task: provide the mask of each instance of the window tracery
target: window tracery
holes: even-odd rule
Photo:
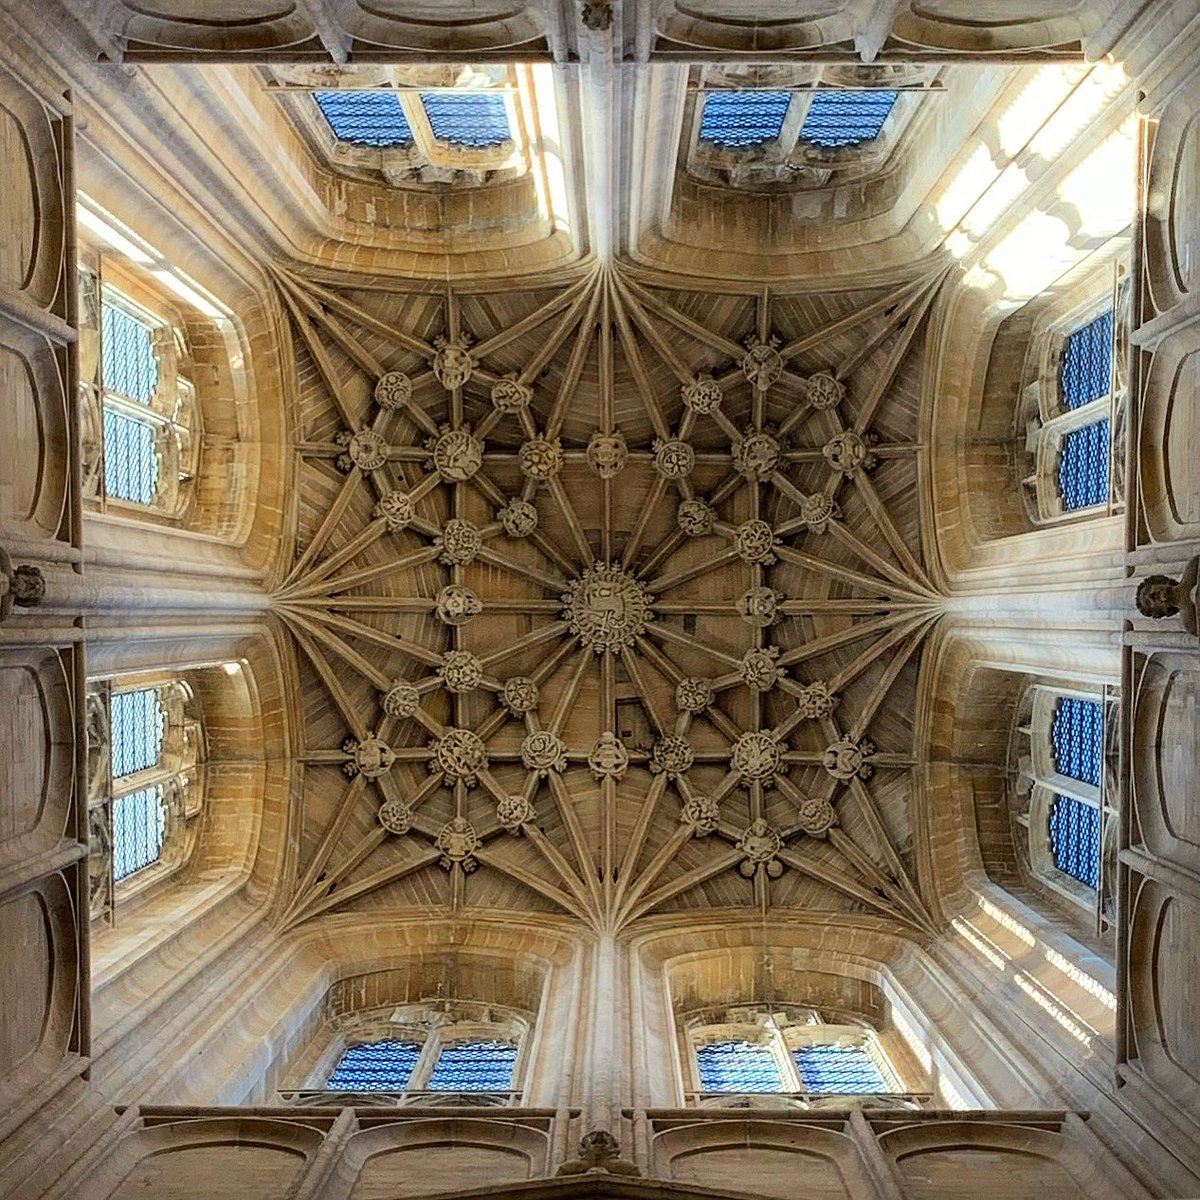
[[[204,734],[190,685],[180,678],[142,686],[119,680],[97,682],[88,693],[89,809],[92,918],[112,924],[117,895],[128,896],[181,867],[189,855],[204,796]]]
[[[1052,324],[1036,337],[1026,360],[1029,379],[1022,391],[1018,414],[1027,509],[1034,522],[1047,523],[1084,516],[1107,515],[1123,510],[1123,461],[1116,448],[1123,445],[1127,402],[1126,376],[1129,285],[1123,266],[1118,268],[1112,292]]]

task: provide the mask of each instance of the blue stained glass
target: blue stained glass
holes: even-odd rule
[[[1112,346],[1114,315],[1111,309],[1068,335],[1061,366],[1060,381],[1061,404],[1067,409],[1073,410],[1108,394],[1111,386]]]
[[[158,480],[159,462],[155,447],[155,427],[148,422],[139,420],[105,407],[103,418],[105,476],[105,491],[107,496],[144,504],[153,503]]]
[[[326,1084],[326,1091],[402,1091],[406,1089],[422,1050],[420,1043],[382,1040],[375,1042],[349,1046]]]
[[[116,798],[113,803],[113,838],[112,845],[114,882],[119,882],[136,872],[159,861],[165,836],[166,813],[161,791],[157,786]]]
[[[1056,771],[1060,774],[1096,786],[1100,785],[1103,747],[1103,714],[1100,702],[1067,697],[1063,697],[1058,701],[1051,727],[1051,740]]]
[[[779,138],[791,98],[790,92],[738,91],[711,92],[707,94],[701,118],[700,138],[726,147],[739,148],[762,144]]]
[[[449,1044],[443,1048],[427,1086],[430,1091],[461,1091],[466,1092],[507,1091],[511,1089],[512,1077],[517,1055],[516,1044],[498,1041],[476,1041]]]
[[[829,1044],[819,1044],[796,1048],[792,1053],[806,1090],[810,1092],[840,1094],[870,1094],[890,1091],[878,1066],[863,1046],[848,1046]]]
[[[783,1084],[777,1060],[768,1047],[741,1041],[722,1041],[697,1047],[696,1052],[702,1092],[756,1093],[774,1093],[783,1091]]]
[[[152,345],[150,328],[121,309],[109,303],[102,303],[101,322],[101,357],[103,386],[139,403],[149,404],[158,385],[158,365]]]
[[[485,148],[499,145],[512,138],[503,93],[483,91],[421,93],[421,97],[435,137],[440,141],[471,148]]]
[[[799,136],[801,140],[827,148],[837,148],[862,144],[876,138],[898,98],[895,91],[822,91],[814,94]]]
[[[112,774],[114,778],[121,778],[155,766],[159,761],[164,733],[164,713],[156,690],[151,688],[114,693],[111,698],[111,752]]]
[[[356,145],[376,147],[407,146],[413,143],[413,135],[397,95],[388,91],[348,91],[314,92],[314,97],[337,139]]]
[[[1058,469],[1058,486],[1065,511],[1072,511],[1106,503],[1109,495],[1110,421],[1106,418],[1065,435],[1060,446]]]
[[[1100,810],[1070,797],[1058,795],[1051,804],[1048,823],[1052,855],[1056,867],[1092,889],[1097,889],[1099,885],[1100,841]]]

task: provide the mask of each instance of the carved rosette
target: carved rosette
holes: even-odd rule
[[[684,534],[690,537],[704,536],[712,532],[716,519],[715,511],[704,501],[697,499],[687,499],[680,503],[677,510],[677,526]]]
[[[629,755],[625,746],[612,731],[604,731],[588,755],[588,765],[594,777],[598,780],[606,778],[618,780],[623,777],[629,765]]]
[[[688,476],[695,467],[695,452],[689,443],[679,439],[655,439],[653,444],[654,458],[654,469],[664,479],[678,479]]]
[[[850,780],[856,776],[863,779],[869,778],[873,773],[874,768],[870,760],[874,755],[876,748],[873,742],[865,738],[860,741],[845,738],[828,746],[823,757],[823,766],[830,775],[839,780]]]
[[[478,657],[467,650],[449,650],[443,656],[442,664],[436,671],[447,690],[455,694],[467,693],[477,688],[482,680],[483,670],[482,664]]]
[[[406,682],[396,681],[383,697],[382,707],[385,714],[395,719],[404,719],[412,717],[419,707],[420,696],[416,687]]]
[[[686,677],[677,684],[675,695],[676,707],[681,711],[696,713],[703,713],[714,700],[714,693],[710,680],[698,677]]]
[[[447,521],[442,531],[435,539],[433,544],[439,551],[439,561],[446,565],[467,564],[475,558],[482,546],[482,536],[479,529],[468,520],[453,518]]]
[[[345,452],[337,458],[337,468],[346,474],[356,467],[364,471],[372,471],[383,467],[387,460],[388,446],[383,437],[374,430],[369,428],[361,430],[356,433],[342,432],[336,435],[335,442],[339,445],[345,447]]]
[[[562,739],[549,730],[541,730],[528,735],[522,743],[520,752],[523,765],[529,770],[534,771],[541,777],[547,777],[551,771],[561,773],[567,769],[567,748]]]
[[[826,683],[822,681],[817,681],[805,686],[796,698],[798,712],[807,720],[817,720],[826,718],[831,715],[839,702],[840,696],[830,692]]]
[[[823,797],[800,796],[796,806],[797,823],[806,835],[816,838],[826,838],[831,827],[836,823],[836,814],[829,800]]]
[[[456,429],[444,425],[439,432],[439,436],[426,442],[430,454],[432,467],[445,482],[465,482],[474,476],[481,467],[483,459],[483,446],[466,428]]]
[[[469,381],[475,368],[474,362],[469,350],[471,339],[464,334],[456,342],[443,337],[437,337],[433,342],[436,352],[430,364],[436,378],[446,390],[453,390],[462,386]]]
[[[445,734],[429,745],[434,754],[429,763],[429,772],[441,775],[444,782],[451,784],[460,781],[470,788],[478,783],[478,773],[488,767],[488,755],[484,742],[472,731],[460,728],[449,728]]]
[[[719,408],[723,400],[722,388],[710,374],[700,374],[690,383],[681,387],[681,397],[686,408],[700,415],[710,414]]]
[[[815,409],[824,410],[836,407],[845,396],[845,386],[831,374],[824,372],[817,372],[805,379],[808,401]]]
[[[775,686],[786,674],[785,669],[779,666],[777,661],[780,654],[779,648],[773,646],[759,649],[752,648],[744,654],[739,669],[740,677],[749,689],[758,692],[766,692]]]
[[[384,410],[392,411],[404,407],[412,398],[412,384],[408,375],[400,371],[390,371],[383,374],[376,383],[374,390],[374,398],[377,405]]]
[[[832,437],[822,449],[822,453],[831,467],[850,477],[859,469],[870,471],[878,462],[876,455],[869,450],[870,442],[853,430],[847,430]]]
[[[535,823],[536,819],[536,812],[532,803],[522,795],[509,795],[497,802],[496,814],[498,823],[507,832],[514,835],[520,835],[523,825]]]
[[[690,827],[694,836],[698,838],[707,836],[717,830],[720,819],[720,811],[718,802],[710,796],[692,795],[687,798],[681,810],[680,821]]]
[[[610,434],[595,432],[590,440],[586,452],[586,462],[602,478],[607,479],[615,476],[625,467],[628,457],[628,448],[623,434],[618,431]]]
[[[457,866],[466,873],[473,872],[479,865],[473,854],[480,848],[480,840],[474,829],[463,816],[457,816],[442,827],[434,843],[442,856],[439,860],[439,866],[446,870],[450,870]]]
[[[395,763],[395,754],[387,744],[372,734],[361,741],[351,738],[343,743],[342,750],[351,757],[343,766],[344,773],[352,777],[360,774],[366,779],[376,779],[387,773]]]
[[[542,481],[552,478],[561,471],[563,464],[563,456],[561,444],[557,438],[533,437],[521,445],[519,453],[519,461],[522,472],[529,478]]]
[[[781,615],[779,606],[785,598],[784,594],[765,585],[760,585],[751,588],[737,600],[737,610],[742,619],[754,628],[766,628],[774,624]]]
[[[747,351],[742,360],[741,369],[745,378],[757,391],[765,391],[780,379],[783,368],[783,360],[777,349],[780,343],[778,336],[773,335],[763,342],[755,335],[750,335],[744,341]]]
[[[483,611],[483,605],[474,592],[462,585],[450,584],[440,590],[434,607],[438,618],[447,625],[461,626]]]
[[[539,689],[532,679],[522,676],[513,676],[504,683],[501,699],[503,704],[513,715],[518,716],[536,710],[539,700]]]
[[[649,764],[650,772],[657,774],[664,774],[670,780],[676,779],[690,768],[694,759],[694,752],[690,744],[684,737],[674,734],[666,734],[655,742]]]
[[[562,615],[573,634],[598,654],[619,653],[622,649],[633,645],[653,616],[652,607],[653,598],[635,577],[616,563],[609,564],[596,562],[578,579],[572,582],[561,597],[564,605]]]
[[[814,493],[802,495],[800,506],[800,518],[811,532],[822,534],[826,532],[831,521],[841,518],[841,507],[828,495],[823,490]]]
[[[748,731],[739,736],[731,747],[730,760],[731,769],[737,773],[743,786],[756,782],[771,786],[776,778],[784,769],[784,746],[774,734],[766,731]]]
[[[752,519],[744,522],[736,528],[734,543],[737,554],[746,562],[770,565],[776,561],[775,549],[778,543],[771,525],[765,521],[758,519]]]
[[[374,517],[385,520],[388,532],[398,532],[408,527],[415,518],[414,506],[408,494],[398,490],[392,490],[383,495],[373,509]]]
[[[527,407],[531,400],[533,393],[531,388],[519,382],[515,374],[509,374],[497,380],[492,386],[490,396],[494,408],[501,413],[516,413]]]
[[[538,514],[534,503],[516,497],[498,511],[497,516],[506,534],[513,538],[523,538],[532,534],[538,526]]]
[[[733,446],[733,464],[735,469],[746,478],[760,481],[770,478],[779,467],[782,460],[782,448],[778,440],[769,433],[751,431],[744,434]]]
[[[752,877],[760,866],[764,867],[769,877],[777,878],[783,873],[783,866],[776,857],[783,846],[783,841],[778,832],[762,818],[758,818],[745,829],[735,846],[745,857],[738,869],[741,874],[748,878]]]
[[[397,836],[401,836],[407,833],[411,827],[413,816],[413,812],[410,806],[399,800],[392,799],[384,802],[379,809],[377,814],[380,825],[388,832]]]

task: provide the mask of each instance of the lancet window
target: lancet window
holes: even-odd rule
[[[1112,295],[1097,298],[1090,306],[1038,333],[1027,356],[1028,383],[1023,387],[1019,418],[1027,474],[1024,479],[1029,514],[1039,523],[1118,512],[1123,504],[1123,446],[1126,408],[1126,342],[1128,287],[1120,276]]]
[[[200,814],[203,800],[203,732],[192,690],[183,679],[173,679],[146,684],[131,684],[121,680],[97,682],[88,693],[89,813],[91,845],[91,901],[93,918],[112,922],[115,900],[182,866],[190,846],[189,828]]]

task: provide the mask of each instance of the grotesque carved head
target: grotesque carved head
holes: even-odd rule
[[[1166,575],[1152,575],[1147,577],[1139,584],[1136,595],[1136,607],[1142,615],[1156,619],[1162,619],[1176,615],[1180,610],[1177,598],[1178,581]]]

